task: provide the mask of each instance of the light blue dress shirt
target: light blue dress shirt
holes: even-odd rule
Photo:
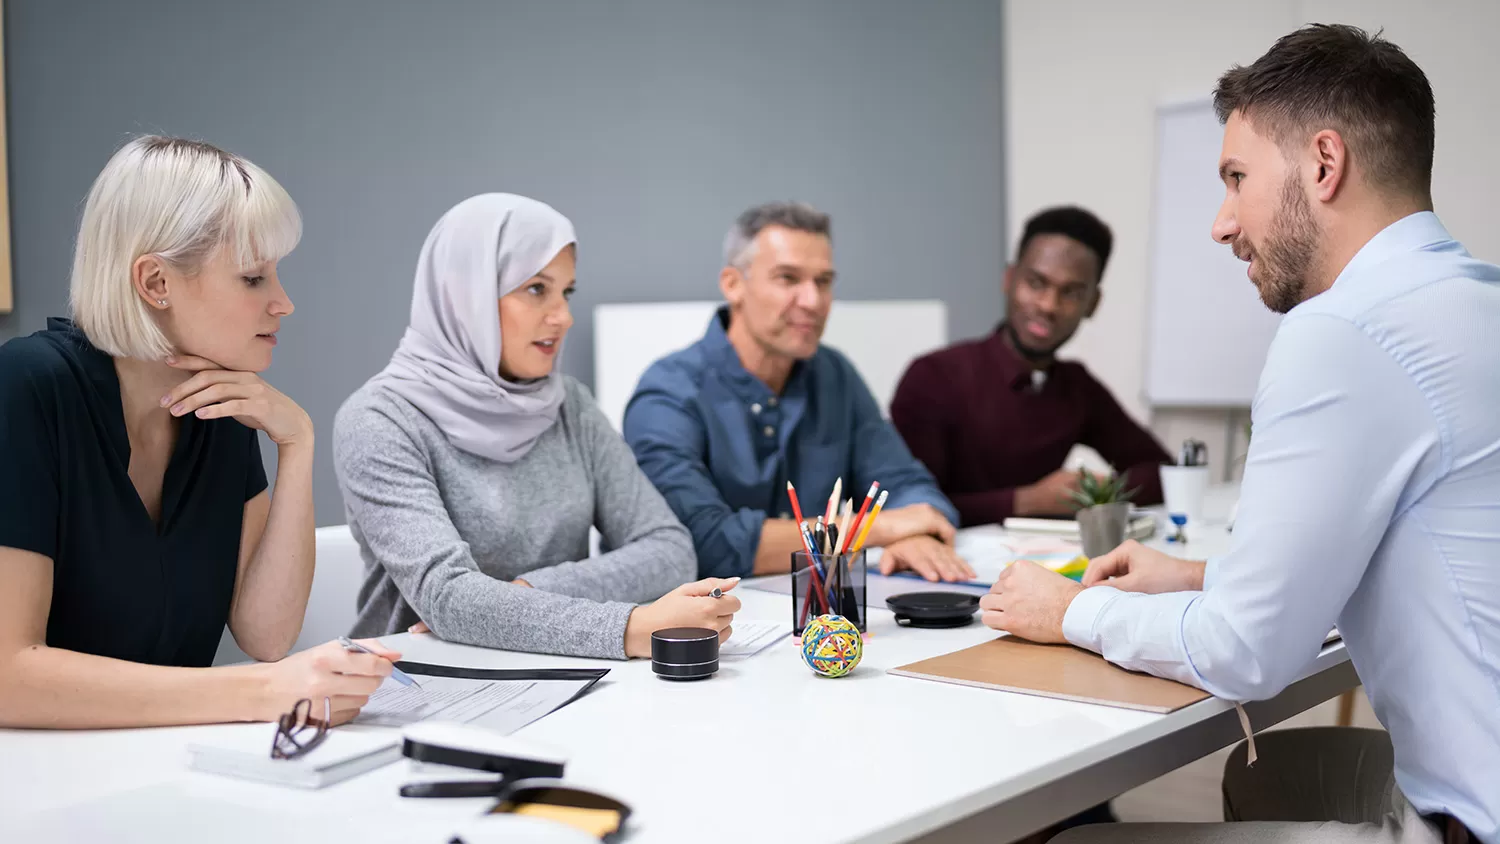
[[[812,358],[796,363],[780,396],[744,368],[727,337],[728,311],[721,307],[700,341],[653,364],[643,375],[625,413],[622,431],[640,466],[693,536],[701,577],[750,576],[765,519],[791,514],[786,482],[794,483],[805,518],[821,516],[836,480],[842,477],[844,494],[859,507],[873,481],[889,492],[887,510],[926,502],[956,525],[959,516],[925,467],[914,458],[850,362],[836,350],[821,346]]]
[[[1429,211],[1405,217],[1380,232],[1355,255],[1330,290],[1297,306],[1283,320],[1269,351],[1252,410],[1253,431],[1231,551],[1207,565],[1204,591],[1146,596],[1099,585],[1078,594],[1066,613],[1063,630],[1070,643],[1102,653],[1112,663],[1193,684],[1227,700],[1257,700],[1275,696],[1305,671],[1335,621],[1378,717],[1394,742],[1397,783],[1420,813],[1448,812],[1487,843],[1500,842],[1500,268],[1471,258]]]

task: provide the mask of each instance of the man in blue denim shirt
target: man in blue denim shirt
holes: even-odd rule
[[[652,365],[643,376],[625,413],[624,434],[641,467],[693,535],[701,575],[730,576],[788,572],[791,554],[803,547],[785,486],[792,481],[807,519],[821,515],[837,478],[857,508],[873,481],[890,496],[865,545],[885,548],[881,570],[911,569],[932,580],[968,579],[974,572],[952,551],[956,511],[885,418],[854,367],[838,352],[819,344],[831,306],[834,277],[828,216],[800,203],[773,203],[744,212],[727,237],[720,287],[728,304],[717,313],[701,341]]]

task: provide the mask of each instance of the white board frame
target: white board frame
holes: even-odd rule
[[[1246,265],[1234,257],[1229,247],[1212,241],[1211,228],[1224,195],[1216,170],[1223,135],[1209,99],[1196,99],[1166,104],[1157,109],[1150,247],[1144,390],[1149,404],[1158,408],[1246,408],[1252,403],[1265,355],[1281,318],[1265,308],[1245,273]],[[1182,131],[1196,132],[1197,136],[1175,134]]]

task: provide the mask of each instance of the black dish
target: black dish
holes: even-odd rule
[[[898,624],[920,628],[950,628],[964,626],[970,623],[979,606],[979,596],[967,593],[934,591],[928,592],[905,593],[887,598],[886,603],[894,613]]]

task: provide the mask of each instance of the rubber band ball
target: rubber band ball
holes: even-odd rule
[[[804,661],[814,672],[822,676],[835,678],[847,675],[859,664],[862,656],[862,638],[857,626],[842,616],[828,614],[819,616],[808,623],[802,634],[801,654]]]

